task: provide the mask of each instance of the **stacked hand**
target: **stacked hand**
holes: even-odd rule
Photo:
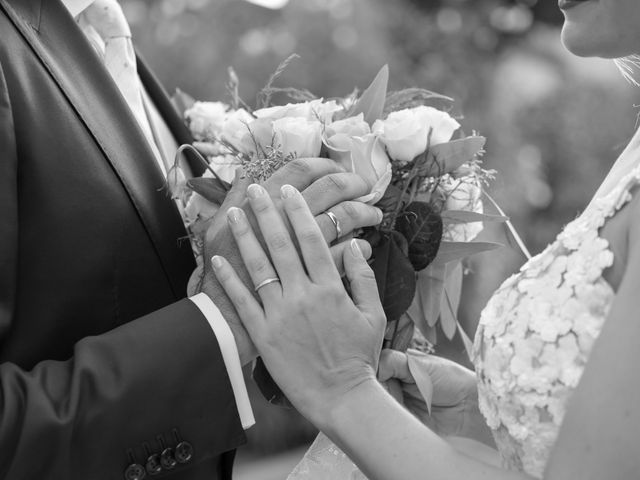
[[[474,372],[450,360],[431,355],[421,354],[420,368],[425,368],[433,384],[433,395],[430,412],[410,370],[407,355],[396,350],[383,350],[381,357],[378,378],[382,383],[395,378],[402,383],[403,402],[406,407],[434,432],[443,437],[452,436],[470,438],[490,446],[494,446],[493,438],[479,409],[476,376]]]
[[[359,384],[375,378],[386,321],[379,298],[374,276],[357,241],[352,240],[341,250],[345,273],[350,285],[353,299],[347,294],[323,233],[307,204],[308,200],[294,186],[286,185],[281,188],[281,205],[294,233],[292,237],[278,208],[266,188],[253,184],[248,189],[249,201],[268,250],[268,256],[253,230],[247,214],[240,208],[229,208],[228,217],[232,232],[254,286],[258,286],[259,301],[227,260],[217,255],[212,260],[215,274],[229,297],[273,377],[296,407],[311,419],[325,416],[335,401]],[[296,251],[295,240],[299,244],[301,255]]]
[[[359,175],[345,172],[336,162],[322,158],[295,160],[276,172],[263,186],[268,195],[273,198],[275,207],[278,211],[282,211],[282,202],[280,198],[280,189],[286,183],[300,190],[311,211],[325,244],[336,241],[338,236],[348,236],[353,230],[379,223],[383,217],[379,209],[352,200],[368,193],[371,188]],[[245,285],[252,286],[251,281],[232,236],[224,214],[230,207],[237,207],[245,210],[247,221],[256,226],[256,220],[249,207],[246,195],[247,187],[250,181],[246,179],[236,178],[234,185],[220,209],[221,214],[215,217],[207,233],[205,249],[205,259],[217,255],[224,256],[233,267]],[[213,299],[233,331],[243,365],[254,359],[257,353],[254,346],[236,312],[221,286],[208,269],[208,262],[205,262],[205,281],[201,290]],[[331,257],[341,271],[345,243],[331,247]],[[371,253],[369,245],[365,242],[357,241],[367,258]],[[263,264],[248,264],[248,268],[260,270],[267,267]],[[333,214],[333,220],[325,211]],[[294,250],[296,259],[298,255]]]

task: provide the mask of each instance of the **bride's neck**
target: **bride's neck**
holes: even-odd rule
[[[596,199],[606,195],[613,190],[622,178],[640,165],[640,129],[638,129],[626,147],[611,168],[608,174],[594,195],[589,205],[590,206]]]

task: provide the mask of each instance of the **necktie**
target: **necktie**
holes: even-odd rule
[[[142,94],[142,87],[137,72],[135,51],[132,42],[130,29],[121,7],[117,0],[96,0],[83,11],[79,19],[79,23],[98,52],[103,54],[104,63],[137,121],[147,140],[159,164],[166,175],[167,164],[156,142],[154,131],[149,119]]]

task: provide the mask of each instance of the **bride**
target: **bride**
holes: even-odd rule
[[[282,188],[283,205],[301,250],[299,256],[284,223],[262,186],[252,185],[247,194],[270,253],[268,258],[241,209],[229,209],[229,223],[260,297],[260,304],[244,286],[224,258],[213,257],[214,271],[227,292],[273,376],[299,411],[330,437],[371,479],[605,479],[640,479],[640,458],[637,439],[640,428],[640,384],[637,374],[640,339],[640,192],[640,132],[635,135],[581,216],[567,226],[554,242],[500,287],[482,313],[475,343],[475,374],[441,359],[433,359],[434,411],[425,426],[387,393],[376,377],[402,379],[409,393],[412,380],[403,353],[385,351],[379,363],[385,321],[373,274],[355,241],[345,250],[343,261],[352,296],[347,294],[321,234],[298,191],[289,185]],[[565,16],[563,43],[576,55],[633,59],[640,51],[640,4],[635,0],[559,0]],[[491,443],[479,427],[482,413],[502,459],[500,467],[450,435]]]

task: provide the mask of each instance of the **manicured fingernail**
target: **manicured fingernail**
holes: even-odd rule
[[[265,192],[264,188],[257,184],[251,184],[248,188],[247,193],[248,191],[248,196],[253,199],[263,196]]]
[[[214,269],[218,269],[222,268],[223,264],[222,257],[218,256],[213,256],[211,260],[212,265]]]
[[[283,185],[281,188],[281,197],[284,199],[291,198],[295,196],[297,192],[297,191],[293,186],[289,185]]]
[[[377,208],[376,210],[378,222],[379,224],[383,219],[383,217],[384,215],[382,210]]]
[[[227,217],[230,221],[234,223],[238,223],[240,221],[242,217],[242,210],[236,207],[231,207],[227,212]]]
[[[354,255],[359,258],[364,258],[364,256],[362,251],[356,239],[352,239],[350,243],[350,246]]]

